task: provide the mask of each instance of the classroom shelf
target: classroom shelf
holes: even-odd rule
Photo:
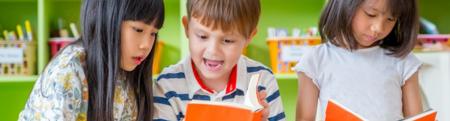
[[[37,2],[37,0],[0,0],[0,2],[15,2],[13,3],[22,2]]]
[[[2,11],[2,16],[0,16],[0,31],[6,30],[9,31],[16,31],[16,25],[24,26],[25,21],[28,20],[30,21],[33,34],[33,41],[36,41],[37,44],[35,49],[33,55],[36,55],[36,62],[42,57],[38,55],[43,52],[38,50],[43,46],[38,44],[40,40],[39,41],[38,30],[38,2],[41,0],[0,0],[0,11]],[[0,75],[0,83],[9,82],[34,82],[37,78],[37,73],[33,73],[33,75]],[[39,61],[35,63],[33,69],[37,70]]]
[[[37,80],[38,78],[38,76],[37,75],[33,75],[31,76],[0,76],[0,83],[16,82],[33,82]]]
[[[290,74],[275,74],[275,78],[278,80],[289,80],[287,79],[292,80],[290,79],[294,80],[297,80],[297,75],[294,73]]]
[[[50,59],[50,54],[48,41],[52,32],[51,30],[55,28],[54,23],[59,18],[64,18],[68,27],[69,22],[74,22],[79,25],[79,12],[81,0],[0,0],[0,9],[2,16],[0,16],[0,30],[15,30],[16,24],[24,24],[25,20],[30,20],[34,37],[37,44],[36,48],[36,73],[32,75],[0,75],[0,96],[8,99],[0,101],[0,107],[8,110],[0,110],[0,116],[2,120],[8,121],[17,120],[19,113],[23,108],[35,81],[39,78],[39,74],[43,71]]]

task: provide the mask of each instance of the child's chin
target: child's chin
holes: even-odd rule
[[[203,73],[204,75],[203,76],[210,79],[216,79],[222,77],[223,73],[221,71],[215,72],[217,71],[211,72],[213,71],[205,71],[207,72]]]
[[[121,67],[122,70],[129,72],[129,71],[133,71],[137,66],[129,66],[127,67]]]

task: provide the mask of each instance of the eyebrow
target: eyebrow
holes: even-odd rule
[[[202,27],[193,27],[193,30],[197,32],[194,33],[198,33],[199,32],[203,34],[206,34],[208,32]]]
[[[377,9],[377,8],[370,6],[367,7],[368,10],[372,10],[378,12],[385,13],[382,11]]]
[[[365,9],[368,10],[374,10],[372,11],[378,12],[382,14],[385,14],[389,16],[394,16],[391,14],[393,14],[391,9],[390,13],[388,10],[384,11],[378,9],[371,6],[369,6]]]

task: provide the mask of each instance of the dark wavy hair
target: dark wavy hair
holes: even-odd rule
[[[119,79],[119,75],[125,76],[123,81],[131,85],[134,91],[138,112],[137,120],[152,120],[153,112],[152,77],[152,64],[155,47],[155,43],[148,57],[132,71],[125,71],[120,68],[120,64],[121,50],[119,49],[121,44],[121,26],[122,22],[127,20],[142,21],[149,25],[153,25],[159,29],[162,27],[164,19],[164,5],[163,0],[83,0],[81,8],[81,14],[82,36],[79,41],[85,49],[86,53],[86,59],[85,72],[88,85],[88,91],[89,93],[87,117],[89,121],[110,121],[114,120],[113,113],[115,82]]]
[[[357,10],[360,6],[365,0],[329,0],[322,12],[319,22],[319,29],[322,40],[326,41],[330,41],[332,44],[343,47],[350,50],[354,50],[357,49],[357,42],[353,35],[352,25],[352,21],[355,14]],[[391,52],[387,54],[397,57],[404,57],[410,53],[413,49],[417,41],[417,36],[419,28],[419,21],[417,4],[417,0],[388,0],[387,5],[390,10],[395,17],[398,18],[396,24],[392,30],[385,38],[381,40],[380,47],[386,49]]]

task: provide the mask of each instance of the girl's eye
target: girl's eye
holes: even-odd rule
[[[396,21],[396,18],[392,17],[389,17],[388,20],[389,21],[393,22]]]
[[[224,42],[227,43],[234,43],[234,41],[229,39],[225,39]]]
[[[371,14],[367,12],[365,12],[367,16],[372,17],[376,17],[376,15],[375,14]]]
[[[142,33],[143,31],[144,30],[139,28],[133,27],[133,31],[134,30],[139,33]]]
[[[157,36],[157,32],[152,32],[151,35],[152,37]]]

